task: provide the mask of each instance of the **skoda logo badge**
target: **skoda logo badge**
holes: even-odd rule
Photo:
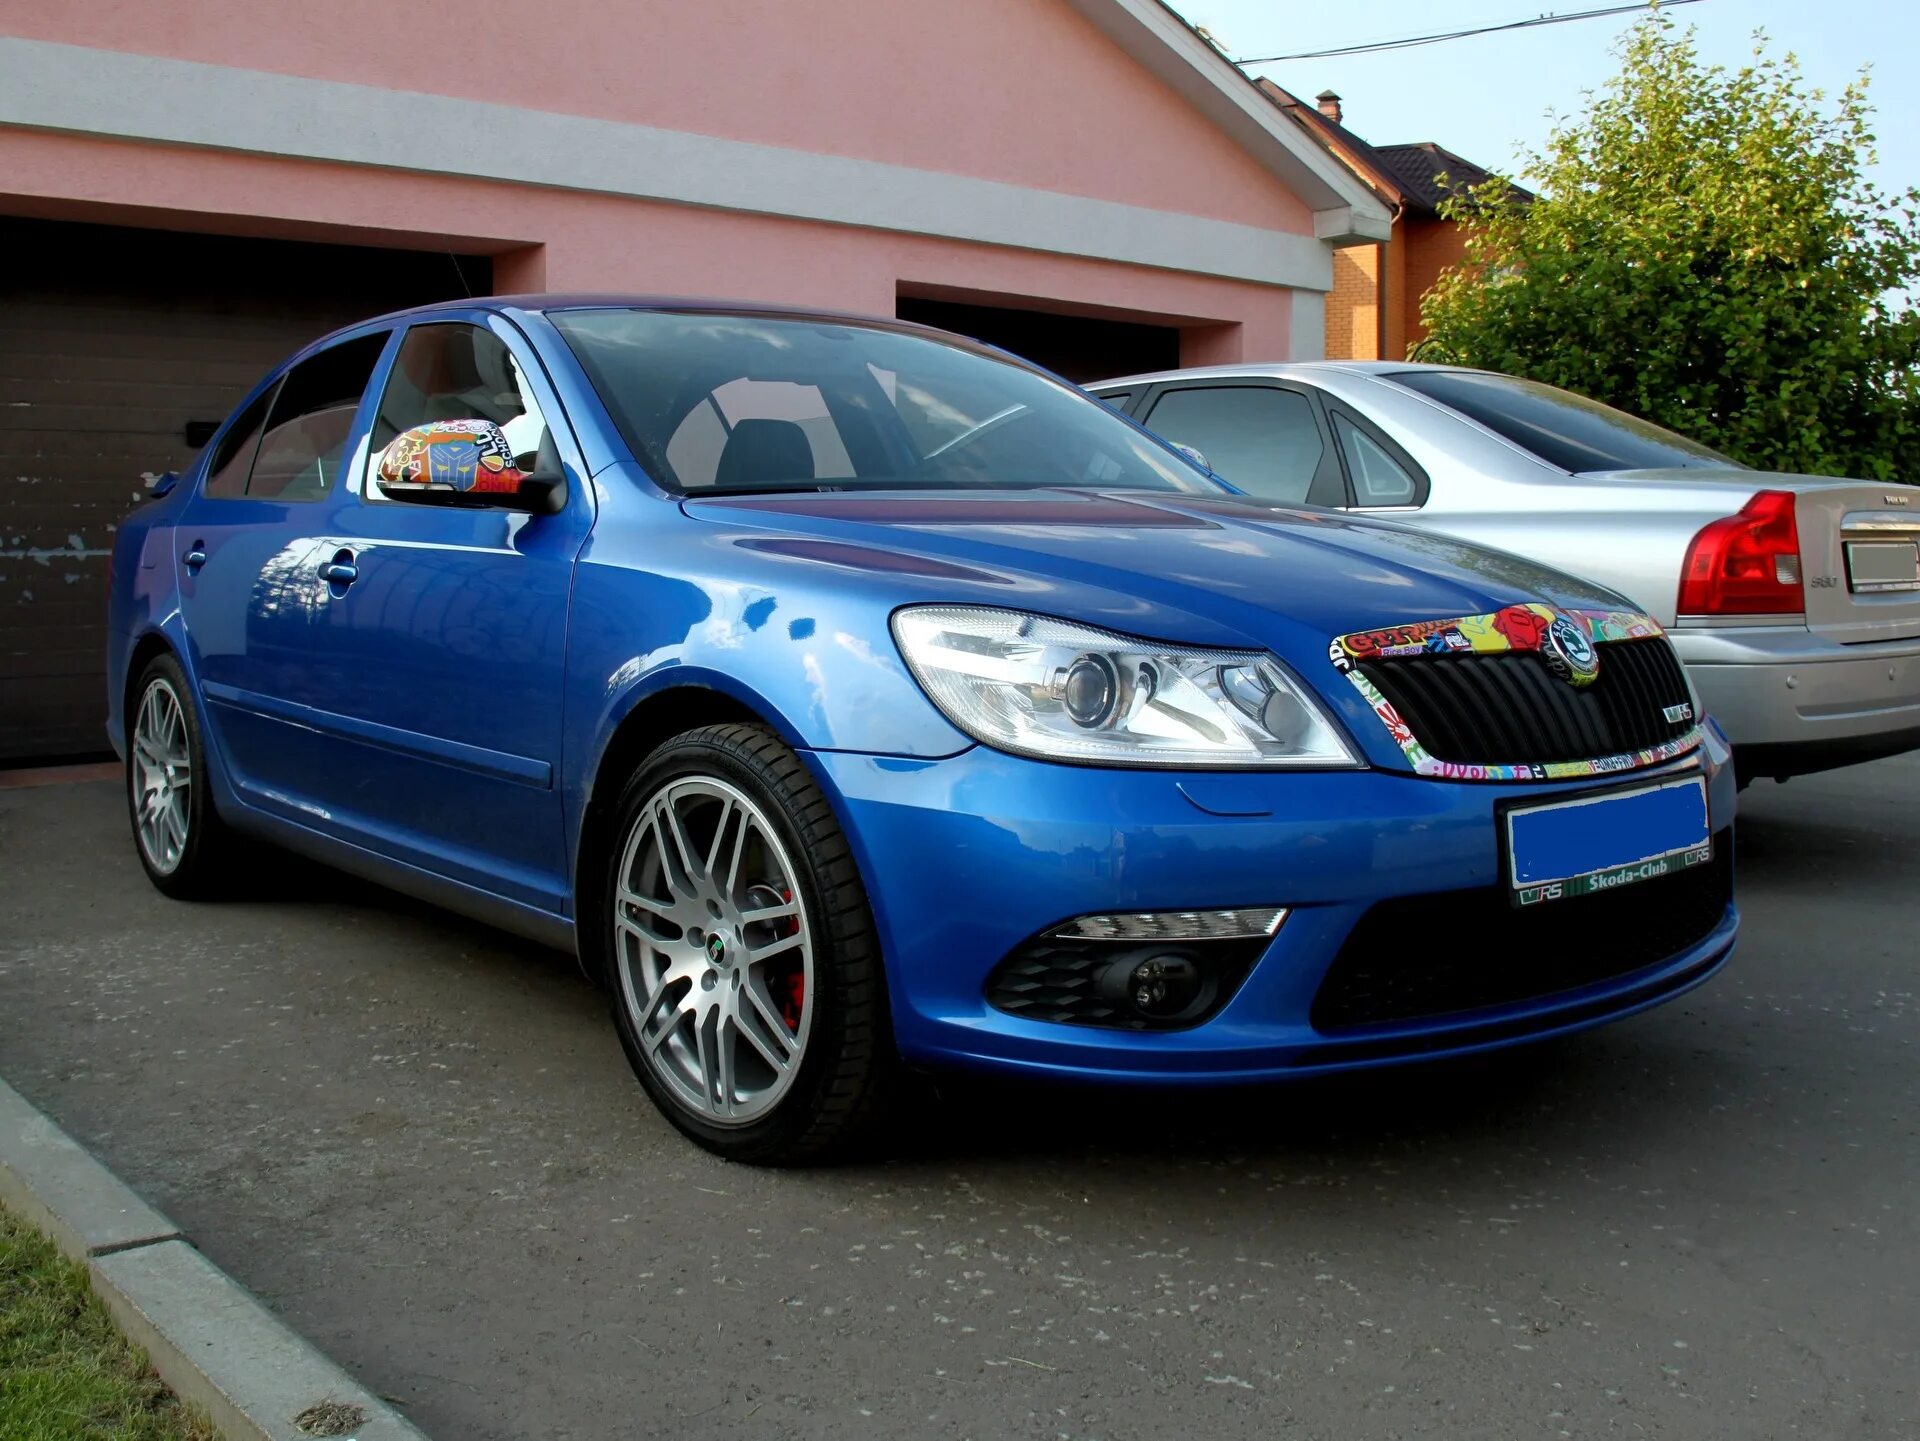
[[[706,948],[710,963],[717,966],[722,962],[726,948],[726,944],[722,936],[717,933],[709,935],[706,944]]]
[[[1575,686],[1584,686],[1592,683],[1598,675],[1599,659],[1596,647],[1580,625],[1565,616],[1556,616],[1549,625],[1542,650],[1549,667],[1557,676]]]

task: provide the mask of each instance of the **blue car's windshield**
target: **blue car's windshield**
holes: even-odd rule
[[[862,324],[744,314],[593,309],[550,312],[640,463],[665,486],[689,494],[843,489],[1088,487],[1219,494],[1223,488],[1095,401],[1019,365],[971,348]]]

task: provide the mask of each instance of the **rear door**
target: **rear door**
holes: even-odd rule
[[[569,599],[574,561],[592,523],[592,499],[558,400],[525,338],[503,319],[483,312],[449,312],[412,324],[401,337],[379,387],[339,505],[304,568],[304,667],[319,722],[313,789],[327,790],[326,827],[379,852],[539,909],[563,914],[569,892],[559,788],[561,719]],[[474,418],[499,424],[527,470],[549,439],[569,476],[567,506],[554,516],[387,501],[369,481],[385,446],[404,430],[430,421]],[[335,580],[316,581],[321,564]]]
[[[234,781],[249,801],[303,816],[325,806],[314,767],[313,736],[299,710],[314,698],[306,640],[310,617],[325,587],[317,575],[321,539],[345,491],[341,479],[369,381],[391,336],[382,329],[345,339],[300,361],[250,401],[219,438],[200,486],[184,508],[173,532],[186,634],[207,718]]]

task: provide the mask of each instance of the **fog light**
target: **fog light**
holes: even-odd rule
[[[1157,954],[1142,958],[1137,950],[1109,964],[1098,977],[1097,992],[1112,1004],[1125,1006],[1145,1020],[1168,1021],[1196,1010],[1196,1003],[1211,999],[1213,988],[1206,974],[1191,958],[1175,954]]]
[[[1088,915],[1080,917],[1051,932],[1055,937],[1126,942],[1221,940],[1266,937],[1276,934],[1288,911],[1283,906],[1227,910]]]

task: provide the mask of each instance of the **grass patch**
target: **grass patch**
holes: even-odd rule
[[[0,1208],[0,1435],[11,1441],[217,1441],[213,1427],[174,1398],[137,1350],[120,1335],[105,1309],[91,1291],[86,1268],[68,1261],[50,1242],[12,1214]]]

